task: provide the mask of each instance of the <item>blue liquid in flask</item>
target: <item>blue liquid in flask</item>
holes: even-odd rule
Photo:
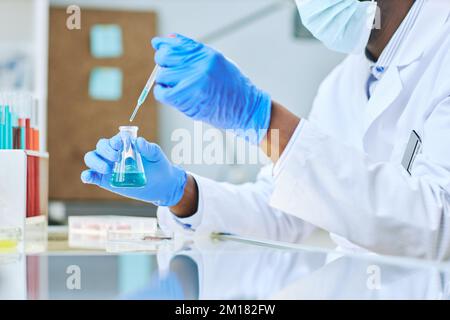
[[[146,179],[145,174],[141,172],[137,169],[137,165],[135,160],[131,158],[127,158],[125,162],[125,171],[121,172],[113,173],[110,184],[114,187],[121,188],[135,188],[144,187],[147,183]]]
[[[120,131],[124,147],[122,151],[121,158],[116,164],[109,184],[113,187],[122,188],[143,188],[147,183],[146,177],[144,172],[140,153],[136,150],[135,143],[137,135],[137,127],[120,127]]]

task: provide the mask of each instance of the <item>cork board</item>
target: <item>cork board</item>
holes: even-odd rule
[[[153,57],[154,53],[149,40],[156,35],[156,13],[150,12],[113,11],[81,9],[81,30],[70,30],[66,28],[67,13],[65,8],[50,8],[49,50],[48,113],[48,147],[50,155],[50,179],[49,192],[51,200],[101,200],[124,199],[97,187],[81,184],[80,175],[85,168],[83,159],[86,152],[94,149],[99,138],[112,136],[117,133],[119,125],[126,125],[141,91],[154,66]],[[89,79],[91,70],[96,67],[119,67],[123,72],[122,97],[117,101],[105,101],[93,100],[89,95]],[[118,24],[122,30],[123,54],[118,58],[99,59],[92,57],[90,49],[90,28],[97,24]],[[139,135],[151,141],[156,141],[157,127],[157,111],[155,102],[151,93],[132,124],[139,126]]]

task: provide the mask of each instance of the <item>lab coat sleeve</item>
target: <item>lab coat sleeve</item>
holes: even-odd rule
[[[187,221],[178,219],[167,208],[159,207],[158,212],[158,219],[160,227],[166,231],[188,235],[194,233],[198,236],[208,236],[213,232],[222,232],[273,240],[293,242],[299,242],[307,236],[314,230],[313,226],[296,217],[272,208],[269,204],[270,195],[273,189],[272,165],[262,169],[255,183],[249,183],[238,185],[218,182],[202,177],[194,175],[199,191],[199,208],[196,214],[201,216],[199,225],[191,228],[183,227],[182,222]]]
[[[275,167],[275,188],[270,202],[275,208],[294,215],[328,231],[343,237],[357,245],[378,253],[409,256],[433,259],[442,259],[450,257],[450,112],[450,98],[437,106],[425,122],[423,138],[423,152],[416,158],[411,177],[399,163],[379,162],[371,161],[366,154],[352,147],[347,146],[340,142],[338,138],[325,135],[318,127],[306,120],[302,120],[303,124],[300,134],[292,139]]]

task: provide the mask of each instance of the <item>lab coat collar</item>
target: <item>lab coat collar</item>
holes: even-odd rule
[[[400,94],[403,88],[403,86],[398,68],[394,67],[390,67],[381,81],[379,83],[374,93],[368,103],[367,107],[367,111],[365,114],[365,131],[367,132],[372,124],[387,108],[393,104]]]
[[[402,92],[403,86],[400,73],[402,69],[406,68],[414,62],[421,58],[426,49],[430,46],[435,36],[441,36],[440,30],[448,20],[450,15],[450,8],[448,0],[426,0],[417,20],[393,61],[391,66],[387,71],[383,78],[379,83],[374,93],[368,103],[364,126],[366,134],[374,122],[388,107],[392,105]]]
[[[425,0],[416,22],[410,31],[393,62],[392,66],[403,67],[408,66],[420,58],[433,40],[434,37],[439,35],[439,30],[448,20],[450,16],[450,9],[449,0]]]

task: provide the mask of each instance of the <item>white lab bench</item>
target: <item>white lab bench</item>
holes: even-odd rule
[[[301,245],[296,245],[228,235],[218,235],[205,239],[182,239],[167,241],[164,245],[140,247],[132,252],[120,251],[110,252],[69,247],[65,228],[51,229],[46,251],[32,254],[8,253],[0,254],[0,299],[219,299],[223,300],[234,299],[445,299],[449,298],[450,278],[450,264],[381,256],[345,254],[330,250]]]

